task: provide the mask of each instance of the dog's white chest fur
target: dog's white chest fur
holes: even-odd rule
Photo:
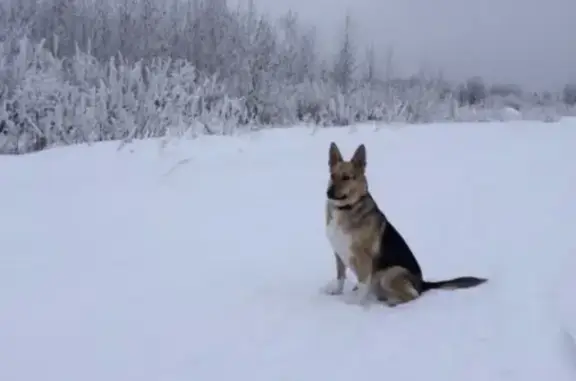
[[[327,232],[327,236],[332,247],[332,248],[344,263],[348,267],[350,267],[350,261],[352,257],[352,252],[351,248],[352,244],[352,240],[351,235],[342,229],[338,223],[338,219],[337,212],[333,212],[335,213],[326,228]]]

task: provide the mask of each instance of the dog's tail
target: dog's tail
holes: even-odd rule
[[[469,288],[475,287],[486,282],[488,280],[485,278],[481,278],[470,276],[464,276],[447,280],[439,281],[423,281],[421,287],[422,287],[421,292],[423,292],[434,289],[454,290],[458,289]]]

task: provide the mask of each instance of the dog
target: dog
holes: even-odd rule
[[[329,149],[329,163],[330,177],[326,193],[326,233],[334,254],[336,274],[336,278],[324,287],[324,292],[331,295],[343,294],[347,268],[353,272],[358,282],[346,299],[347,303],[365,305],[371,295],[391,307],[415,300],[428,290],[437,289],[451,290],[475,287],[487,281],[488,279],[470,276],[464,276],[442,281],[424,281],[421,268],[416,258],[403,237],[380,209],[369,191],[366,173],[367,158],[364,143],[358,146],[349,162],[342,159],[341,151],[333,141]]]

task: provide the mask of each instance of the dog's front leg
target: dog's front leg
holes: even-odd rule
[[[351,260],[351,266],[355,271],[358,283],[354,289],[346,299],[346,302],[350,304],[358,304],[363,305],[367,303],[371,294],[372,288],[371,273],[372,275],[372,261],[370,256],[366,255],[362,255],[358,256],[354,256]]]
[[[334,254],[335,258],[336,270],[336,278],[329,283],[323,288],[323,292],[330,295],[338,295],[343,293],[346,275],[346,269],[345,265],[336,252]]]

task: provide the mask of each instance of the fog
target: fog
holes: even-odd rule
[[[576,0],[303,0],[254,0],[259,10],[274,16],[283,15],[289,8],[298,13],[301,20],[317,28],[324,46],[334,50],[342,33],[346,11],[350,11],[353,18],[352,30],[357,42],[362,46],[373,43],[383,61],[386,51],[392,46],[394,53],[394,69],[396,73],[411,74],[422,68],[441,69],[448,78],[459,79],[479,74],[489,82],[495,81],[521,84],[527,88],[541,89],[561,86],[569,81],[576,81]]]

